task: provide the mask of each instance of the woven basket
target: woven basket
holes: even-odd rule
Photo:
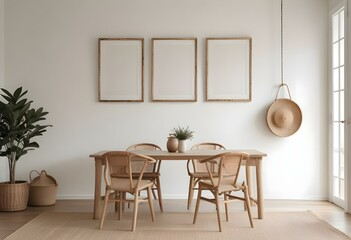
[[[30,185],[29,196],[28,205],[35,206],[43,206],[54,205],[56,202],[57,187],[57,183],[55,179],[51,176],[47,174],[45,170],[42,170],[40,174],[37,170],[32,170],[30,173],[30,178],[31,182]],[[36,173],[38,176],[34,178],[32,178],[32,173]]]
[[[9,182],[6,182],[0,183],[0,211],[18,211],[25,210],[27,206],[28,201],[29,189],[29,184],[25,181],[18,181],[14,184],[9,184]]]

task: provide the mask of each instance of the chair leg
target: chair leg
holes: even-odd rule
[[[108,202],[110,191],[111,190],[106,190],[104,202],[104,205],[102,214],[99,227],[101,230],[104,222],[104,221],[106,213],[106,210]]]
[[[123,193],[121,192],[117,193],[120,195],[118,197],[119,201],[117,202],[118,206],[118,220],[120,220],[122,216],[122,211],[123,197]]]
[[[251,181],[251,172],[250,167],[246,166],[246,178],[247,182]],[[246,201],[245,199],[243,206],[244,204],[244,211],[247,211],[247,206]],[[252,203],[250,198],[249,197],[250,205],[251,206],[253,206],[253,201]],[[243,186],[245,185],[245,181],[244,180],[242,184]],[[247,185],[248,193],[250,192],[248,188],[248,187]]]
[[[222,193],[224,194],[224,198],[225,208],[226,220],[228,223],[229,218],[228,209],[228,205],[227,201],[228,199],[227,192]]]
[[[157,200],[157,197],[155,193],[155,188],[152,188],[152,194],[155,200]],[[154,182],[154,185],[157,189],[157,186]]]
[[[130,206],[130,202],[128,202],[128,206],[127,206],[129,210]],[[140,192],[139,195],[140,197]]]
[[[125,202],[123,202],[122,208],[122,212],[126,211],[125,210]],[[123,199],[126,200],[126,194],[128,193],[124,192],[123,193]]]
[[[219,228],[219,232],[222,232],[221,223],[220,214],[219,201],[219,197],[218,192],[214,192],[215,197],[215,201],[217,213],[217,216]]]
[[[114,206],[115,204],[115,213],[119,212],[118,211],[118,202],[115,202]],[[116,190],[115,193],[114,197],[117,198],[118,197],[118,193]]]
[[[200,204],[200,202],[202,191],[202,187],[199,183],[198,195],[196,203],[195,211],[194,215],[193,224],[197,223],[196,222],[198,212]]]
[[[163,206],[162,197],[161,188],[160,179],[161,178],[157,177],[157,186],[156,184],[158,195],[158,199],[159,203],[160,211],[163,212]]]
[[[152,202],[152,198],[151,193],[152,195],[151,191],[152,193],[151,187],[148,187],[147,192],[148,201],[151,214],[152,220],[153,221],[155,221],[155,216]]]
[[[194,177],[191,176],[190,178],[189,185],[188,198],[187,209],[189,210],[190,207],[192,202],[194,190]]]
[[[135,192],[134,197],[134,205],[133,216],[132,227],[132,231],[135,231],[136,225],[137,216],[139,201],[139,195],[140,191],[136,191],[138,192]]]
[[[250,200],[248,192],[248,189],[245,187],[243,191],[244,191],[246,206],[250,222],[251,227],[252,227],[253,229],[254,225],[252,217],[250,204]]]
[[[126,199],[126,192],[121,193],[117,192],[115,194],[115,198],[117,199],[119,198],[119,194],[123,194],[123,199]],[[119,202],[115,202],[115,213],[118,213],[119,206]],[[123,203],[122,206],[122,212],[126,211],[125,210],[125,203]]]

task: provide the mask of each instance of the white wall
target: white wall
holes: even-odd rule
[[[4,21],[5,17],[4,6],[4,0],[0,0],[0,87],[3,87],[4,85],[4,58],[4,42],[5,38],[4,33]]]
[[[342,0],[328,0],[329,8],[329,10],[331,10],[336,7],[336,6],[342,2]]]
[[[59,198],[91,198],[93,194],[94,163],[88,154],[107,149],[124,149],[129,145],[140,142],[153,142],[165,148],[166,138],[173,127],[188,126],[195,131],[195,137],[188,145],[206,141],[222,142],[228,149],[256,149],[267,153],[268,157],[264,161],[264,194],[266,198],[310,199],[327,199],[327,40],[328,0],[285,0],[285,46],[285,82],[289,85],[293,100],[299,104],[303,112],[303,124],[296,134],[287,138],[276,137],[267,128],[265,120],[267,109],[273,101],[280,81],[280,0],[252,0],[248,1],[232,0],[213,1],[209,0],[150,0],[146,1],[128,0],[109,0],[105,1],[91,0],[13,0],[5,2],[5,38],[6,88],[13,89],[19,86],[29,89],[29,97],[33,99],[36,106],[42,106],[50,112],[48,122],[54,125],[39,141],[41,148],[26,155],[18,164],[18,178],[27,179],[30,169],[45,169],[59,181]],[[145,37],[145,103],[98,103],[97,98],[97,41],[98,37]],[[239,37],[250,36],[253,40],[253,100],[249,103],[223,103],[205,102],[205,37]],[[198,101],[194,103],[150,103],[150,46],[152,37],[198,37]],[[162,185],[165,198],[186,198],[188,181],[184,162],[164,162],[162,168]]]
[[[4,87],[4,0],[0,0],[0,88]],[[7,163],[6,159],[2,157],[0,157],[0,182],[8,180],[7,167],[8,166]]]
[[[0,0],[0,87],[3,87],[4,83],[4,0]]]

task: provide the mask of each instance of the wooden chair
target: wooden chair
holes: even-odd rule
[[[237,185],[237,179],[239,174],[241,162],[243,158],[248,157],[248,155],[244,153],[233,153],[229,152],[203,159],[199,161],[206,164],[207,171],[211,179],[201,180],[199,181],[199,185],[198,196],[196,204],[194,217],[193,222],[195,225],[201,199],[214,204],[216,205],[218,224],[220,233],[222,231],[221,224],[219,203],[224,203],[226,216],[226,221],[228,221],[228,208],[227,203],[238,200],[244,201],[248,214],[250,222],[251,227],[254,227],[250,206],[250,201],[247,187],[244,181],[241,185]],[[218,165],[218,176],[213,176],[211,168],[211,161],[216,158],[220,158]],[[209,190],[214,195],[213,199],[206,198],[201,196],[203,190]],[[242,191],[244,193],[244,197],[235,196],[230,193],[238,191]],[[220,195],[223,195],[223,200],[220,200]]]
[[[114,202],[118,203],[118,220],[121,220],[122,206],[125,202],[130,202],[134,203],[132,227],[132,231],[135,231],[138,208],[139,203],[148,201],[151,213],[152,221],[155,219],[151,196],[151,188],[153,184],[151,181],[142,179],[144,172],[148,165],[156,163],[156,160],[150,157],[142,155],[139,155],[124,151],[111,151],[104,154],[105,164],[104,176],[106,185],[106,190],[104,202],[104,205],[99,228],[101,229],[103,225],[106,213],[108,202]],[[137,179],[133,178],[132,174],[136,170],[132,168],[135,161],[142,165],[141,169],[139,171],[139,178]],[[139,193],[143,190],[147,190],[147,198],[142,198]],[[126,193],[130,193],[135,197],[131,201],[125,198]]]
[[[201,164],[197,159],[189,159],[187,162],[187,169],[189,177],[190,177],[189,184],[188,196],[187,209],[189,209],[191,205],[193,197],[194,191],[199,189],[196,186],[198,182],[202,179],[209,179],[209,177],[206,169],[205,164]],[[202,143],[194,145],[191,149],[197,149],[214,150],[221,149],[225,150],[225,147],[222,145],[217,143],[205,142],[207,143]],[[212,165],[213,171],[216,170],[214,169],[215,165]]]
[[[160,172],[161,160],[156,160],[156,163],[150,164],[145,170],[143,177],[144,180],[149,180],[153,183],[152,192],[155,199],[157,199],[155,192],[156,189],[157,191],[158,198],[160,210],[162,213],[163,211],[162,195],[161,191]],[[162,149],[158,146],[154,144],[148,143],[139,143],[141,144],[136,144],[131,146],[127,148],[127,151],[138,150],[160,150]],[[138,178],[139,173],[133,173],[133,178]],[[140,166],[135,166],[136,168],[140,168]]]

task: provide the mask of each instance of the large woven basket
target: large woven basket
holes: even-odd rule
[[[51,176],[47,174],[45,170],[42,170],[40,174],[37,170],[32,170],[30,173],[30,178],[31,182],[30,185],[29,196],[28,205],[35,206],[43,206],[54,205],[56,202],[57,187],[57,183],[55,179]],[[37,177],[33,178],[32,177],[33,173],[38,175]]]
[[[9,184],[9,182],[6,182],[0,183],[0,211],[18,211],[25,210],[27,206],[28,201],[29,189],[29,184],[25,181],[19,181],[14,184]]]

